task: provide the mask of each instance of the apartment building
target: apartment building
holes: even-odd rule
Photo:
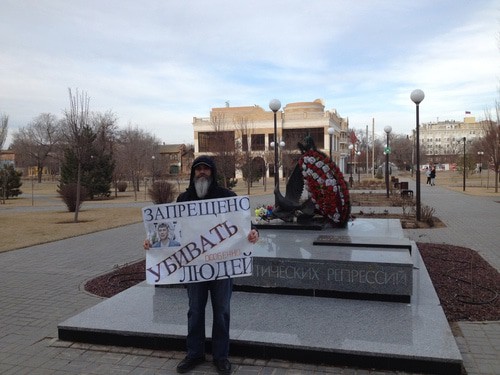
[[[426,162],[430,164],[437,164],[457,163],[457,156],[463,152],[463,140],[465,137],[466,143],[466,147],[470,146],[476,140],[484,136],[484,131],[485,121],[476,122],[476,118],[467,113],[462,122],[456,121],[444,121],[421,124],[420,131],[420,141],[422,153],[426,156]]]
[[[311,136],[315,143],[316,147],[332,157],[336,164],[344,171],[346,166],[345,159],[348,154],[348,120],[341,117],[336,110],[325,110],[325,105],[322,100],[318,99],[311,102],[298,102],[285,104],[276,114],[277,133],[275,140],[274,125],[274,112],[256,105],[250,106],[232,107],[227,103],[225,107],[211,109],[209,117],[203,118],[193,117],[195,157],[201,154],[217,154],[222,150],[235,155],[249,151],[254,162],[261,166],[266,172],[267,177],[274,177],[274,145],[279,146],[279,166],[280,176],[285,177],[290,173],[300,155],[297,142],[302,142],[306,136]],[[237,168],[238,164],[235,160],[235,176],[241,175]]]

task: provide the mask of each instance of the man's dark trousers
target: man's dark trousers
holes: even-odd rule
[[[205,356],[205,310],[209,292],[211,297],[211,302],[213,310],[212,344],[212,354],[214,360],[228,359],[229,353],[230,302],[233,284],[231,279],[222,279],[218,280],[204,282],[187,284],[187,288],[189,300],[188,321],[187,354],[188,358],[199,358]]]

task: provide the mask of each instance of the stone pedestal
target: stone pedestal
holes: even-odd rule
[[[461,374],[462,359],[438,298],[416,245],[412,242],[411,262],[406,258],[409,253],[408,248],[373,248],[362,245],[371,239],[390,238],[387,242],[394,245],[399,240],[405,245],[403,232],[397,220],[366,219],[353,221],[344,229],[324,229],[320,231],[260,230],[262,239],[255,248],[255,275],[251,278],[244,277],[233,279],[237,283],[254,280],[253,284],[266,285],[262,287],[239,285],[238,288],[260,288],[275,292],[279,285],[289,291],[297,291],[301,284],[305,285],[303,292],[322,290],[336,293],[340,290],[347,290],[346,295],[359,297],[362,293],[378,297],[386,294],[412,296],[411,303],[389,303],[363,299],[316,298],[302,295],[234,292],[231,304],[231,355],[253,358],[292,360],[298,362],[327,363],[371,369],[409,372]],[[185,288],[169,287],[156,288],[143,282],[58,324],[58,339],[100,345],[117,345],[162,350],[169,349],[184,350],[187,330],[188,297]],[[324,244],[331,236],[350,237],[352,246],[339,246]],[[206,307],[206,335],[209,347],[211,338],[212,308]],[[391,274],[398,274],[397,267],[401,270],[400,285],[382,282],[381,275],[387,275],[386,281],[392,281]],[[320,240],[323,245],[313,245],[319,236],[329,236]],[[257,277],[257,266],[264,268],[261,277]],[[411,294],[405,287],[413,284]],[[405,272],[412,270],[413,278]]]
[[[253,248],[253,276],[234,279],[236,289],[262,291],[269,293],[276,293],[342,297],[362,299],[372,299],[409,302],[412,294],[412,280],[413,264],[411,254],[411,243],[404,236],[399,220],[391,219],[357,219],[341,229],[329,228],[318,231],[291,229],[259,229],[261,239]]]

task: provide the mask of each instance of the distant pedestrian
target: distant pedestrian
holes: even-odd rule
[[[426,167],[426,171],[425,172],[427,179],[426,184],[430,185],[431,183],[431,172],[429,168],[430,167]]]
[[[430,185],[433,186],[435,185],[436,171],[435,166],[433,166],[430,172]]]

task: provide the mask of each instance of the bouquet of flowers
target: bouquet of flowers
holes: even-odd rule
[[[263,220],[268,221],[272,219],[273,213],[273,206],[269,205],[270,206],[263,206],[265,205],[262,206],[255,209],[255,215],[261,220]]]

